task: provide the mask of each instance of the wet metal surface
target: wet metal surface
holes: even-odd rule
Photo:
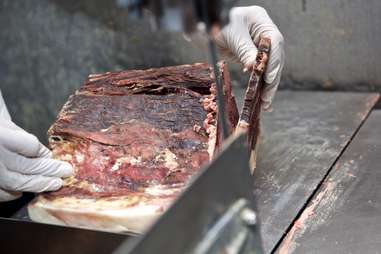
[[[381,179],[381,111],[373,111],[359,132],[336,164],[323,184],[294,225],[280,247],[278,253],[381,253],[381,193],[380,189]]]
[[[254,190],[259,210],[259,217],[262,223],[261,231],[265,252],[270,252],[276,245],[320,183],[342,151],[366,117],[378,98],[376,94],[370,94],[307,92],[284,92],[277,95],[273,112],[263,114],[263,121],[261,142],[259,146],[257,168],[254,174]]]

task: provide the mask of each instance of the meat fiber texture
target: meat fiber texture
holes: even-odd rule
[[[71,163],[75,170],[75,175],[65,180],[64,187],[55,192],[41,194],[28,205],[29,216],[33,221],[117,232],[141,232],[165,211],[186,186],[192,176],[211,160],[221,144],[220,129],[217,123],[217,115],[215,82],[210,65],[199,63],[195,64],[143,70],[134,70],[90,75],[83,86],[71,96],[59,114],[57,119],[48,132],[50,146],[56,158]],[[231,134],[238,120],[237,107],[233,96],[228,72],[224,63],[219,63],[224,89],[224,103],[227,110],[228,127]]]

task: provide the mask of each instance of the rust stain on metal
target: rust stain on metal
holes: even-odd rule
[[[297,234],[303,233],[306,227],[306,224],[307,220],[311,218],[315,213],[315,209],[322,199],[332,191],[334,186],[331,182],[327,182],[323,191],[320,192],[313,201],[311,205],[306,208],[300,216],[295,222],[293,226],[287,235],[280,248],[278,253],[281,254],[287,254],[291,252],[292,252],[295,247],[295,242],[293,241],[297,236]]]
[[[375,94],[366,104],[366,106],[371,107],[373,107],[378,101],[380,97],[380,94]]]
[[[378,101],[380,97],[380,94],[375,94],[365,103],[367,104],[365,104],[367,108],[373,108],[373,107]],[[366,110],[363,111],[365,112],[360,112],[358,113],[358,117],[362,120],[364,120],[368,114],[369,112],[370,111],[366,109]]]
[[[308,227],[309,230],[314,230],[320,225],[325,222],[328,217],[341,206],[345,199],[344,196],[349,194],[339,186],[345,182],[355,181],[356,174],[359,169],[358,165],[355,160],[349,160],[343,163],[337,163],[333,169],[329,177],[323,185],[321,189],[311,202],[311,204],[304,210],[300,216],[294,223],[291,229],[283,241],[278,251],[279,254],[283,254],[292,253],[297,246],[296,239],[300,237]]]

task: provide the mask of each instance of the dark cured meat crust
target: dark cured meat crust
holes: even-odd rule
[[[161,92],[166,93],[166,89],[170,90],[171,89],[179,91],[186,88],[188,92],[192,91],[204,95],[210,94],[209,88],[214,81],[210,76],[211,72],[208,64],[195,64],[193,65],[171,66],[172,67],[155,68],[144,70],[131,70],[112,73],[98,74],[90,75],[88,79],[79,91],[83,93],[90,93],[94,95],[120,95],[143,94],[158,94]]]
[[[214,152],[220,143],[219,129],[215,127],[217,118],[215,105],[214,80],[211,76],[211,68],[206,64],[196,64],[144,70],[137,70],[91,75],[82,87],[67,102],[49,131],[50,145],[56,157],[72,163],[76,170],[75,176],[59,191],[43,195],[48,199],[67,196],[86,197],[111,197],[129,194],[150,196],[144,193],[144,188],[154,185],[174,186],[183,185],[199,170],[201,166],[210,160],[210,147]],[[228,72],[222,62],[221,69],[224,86],[224,100],[228,113],[228,124],[230,132],[233,131],[238,120],[238,114],[234,98],[231,93],[231,88]],[[213,135],[217,136],[212,144],[211,141]]]
[[[60,116],[49,132],[60,136],[71,135],[81,137],[85,137],[103,144],[112,145],[129,145],[135,137],[130,133],[137,129],[133,128],[138,122],[147,124],[155,129],[166,130],[177,133],[193,127],[196,123],[201,126],[206,116],[206,112],[201,106],[199,101],[202,96],[184,93],[182,94],[150,95],[114,96],[107,95],[99,96],[85,95],[79,94],[71,97],[65,111],[61,112]],[[147,132],[146,134],[148,139],[152,139]],[[144,130],[138,129],[139,132]]]

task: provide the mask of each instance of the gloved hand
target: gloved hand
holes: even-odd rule
[[[244,65],[244,71],[251,71],[255,63],[257,52],[257,46],[261,37],[267,37],[271,39],[271,50],[266,72],[264,77],[266,85],[262,94],[263,110],[270,110],[272,101],[279,84],[284,63],[285,54],[284,51],[284,39],[277,27],[273,22],[264,8],[257,6],[251,6],[247,7],[234,7],[230,12],[230,23],[214,38],[221,55],[225,60],[238,61]]]
[[[61,178],[70,176],[73,172],[72,166],[68,163],[52,159],[50,150],[40,143],[35,136],[25,131],[12,122],[0,92],[0,201],[6,201],[15,199],[21,196],[21,192],[25,191],[30,192],[54,191],[61,187],[63,182]]]

